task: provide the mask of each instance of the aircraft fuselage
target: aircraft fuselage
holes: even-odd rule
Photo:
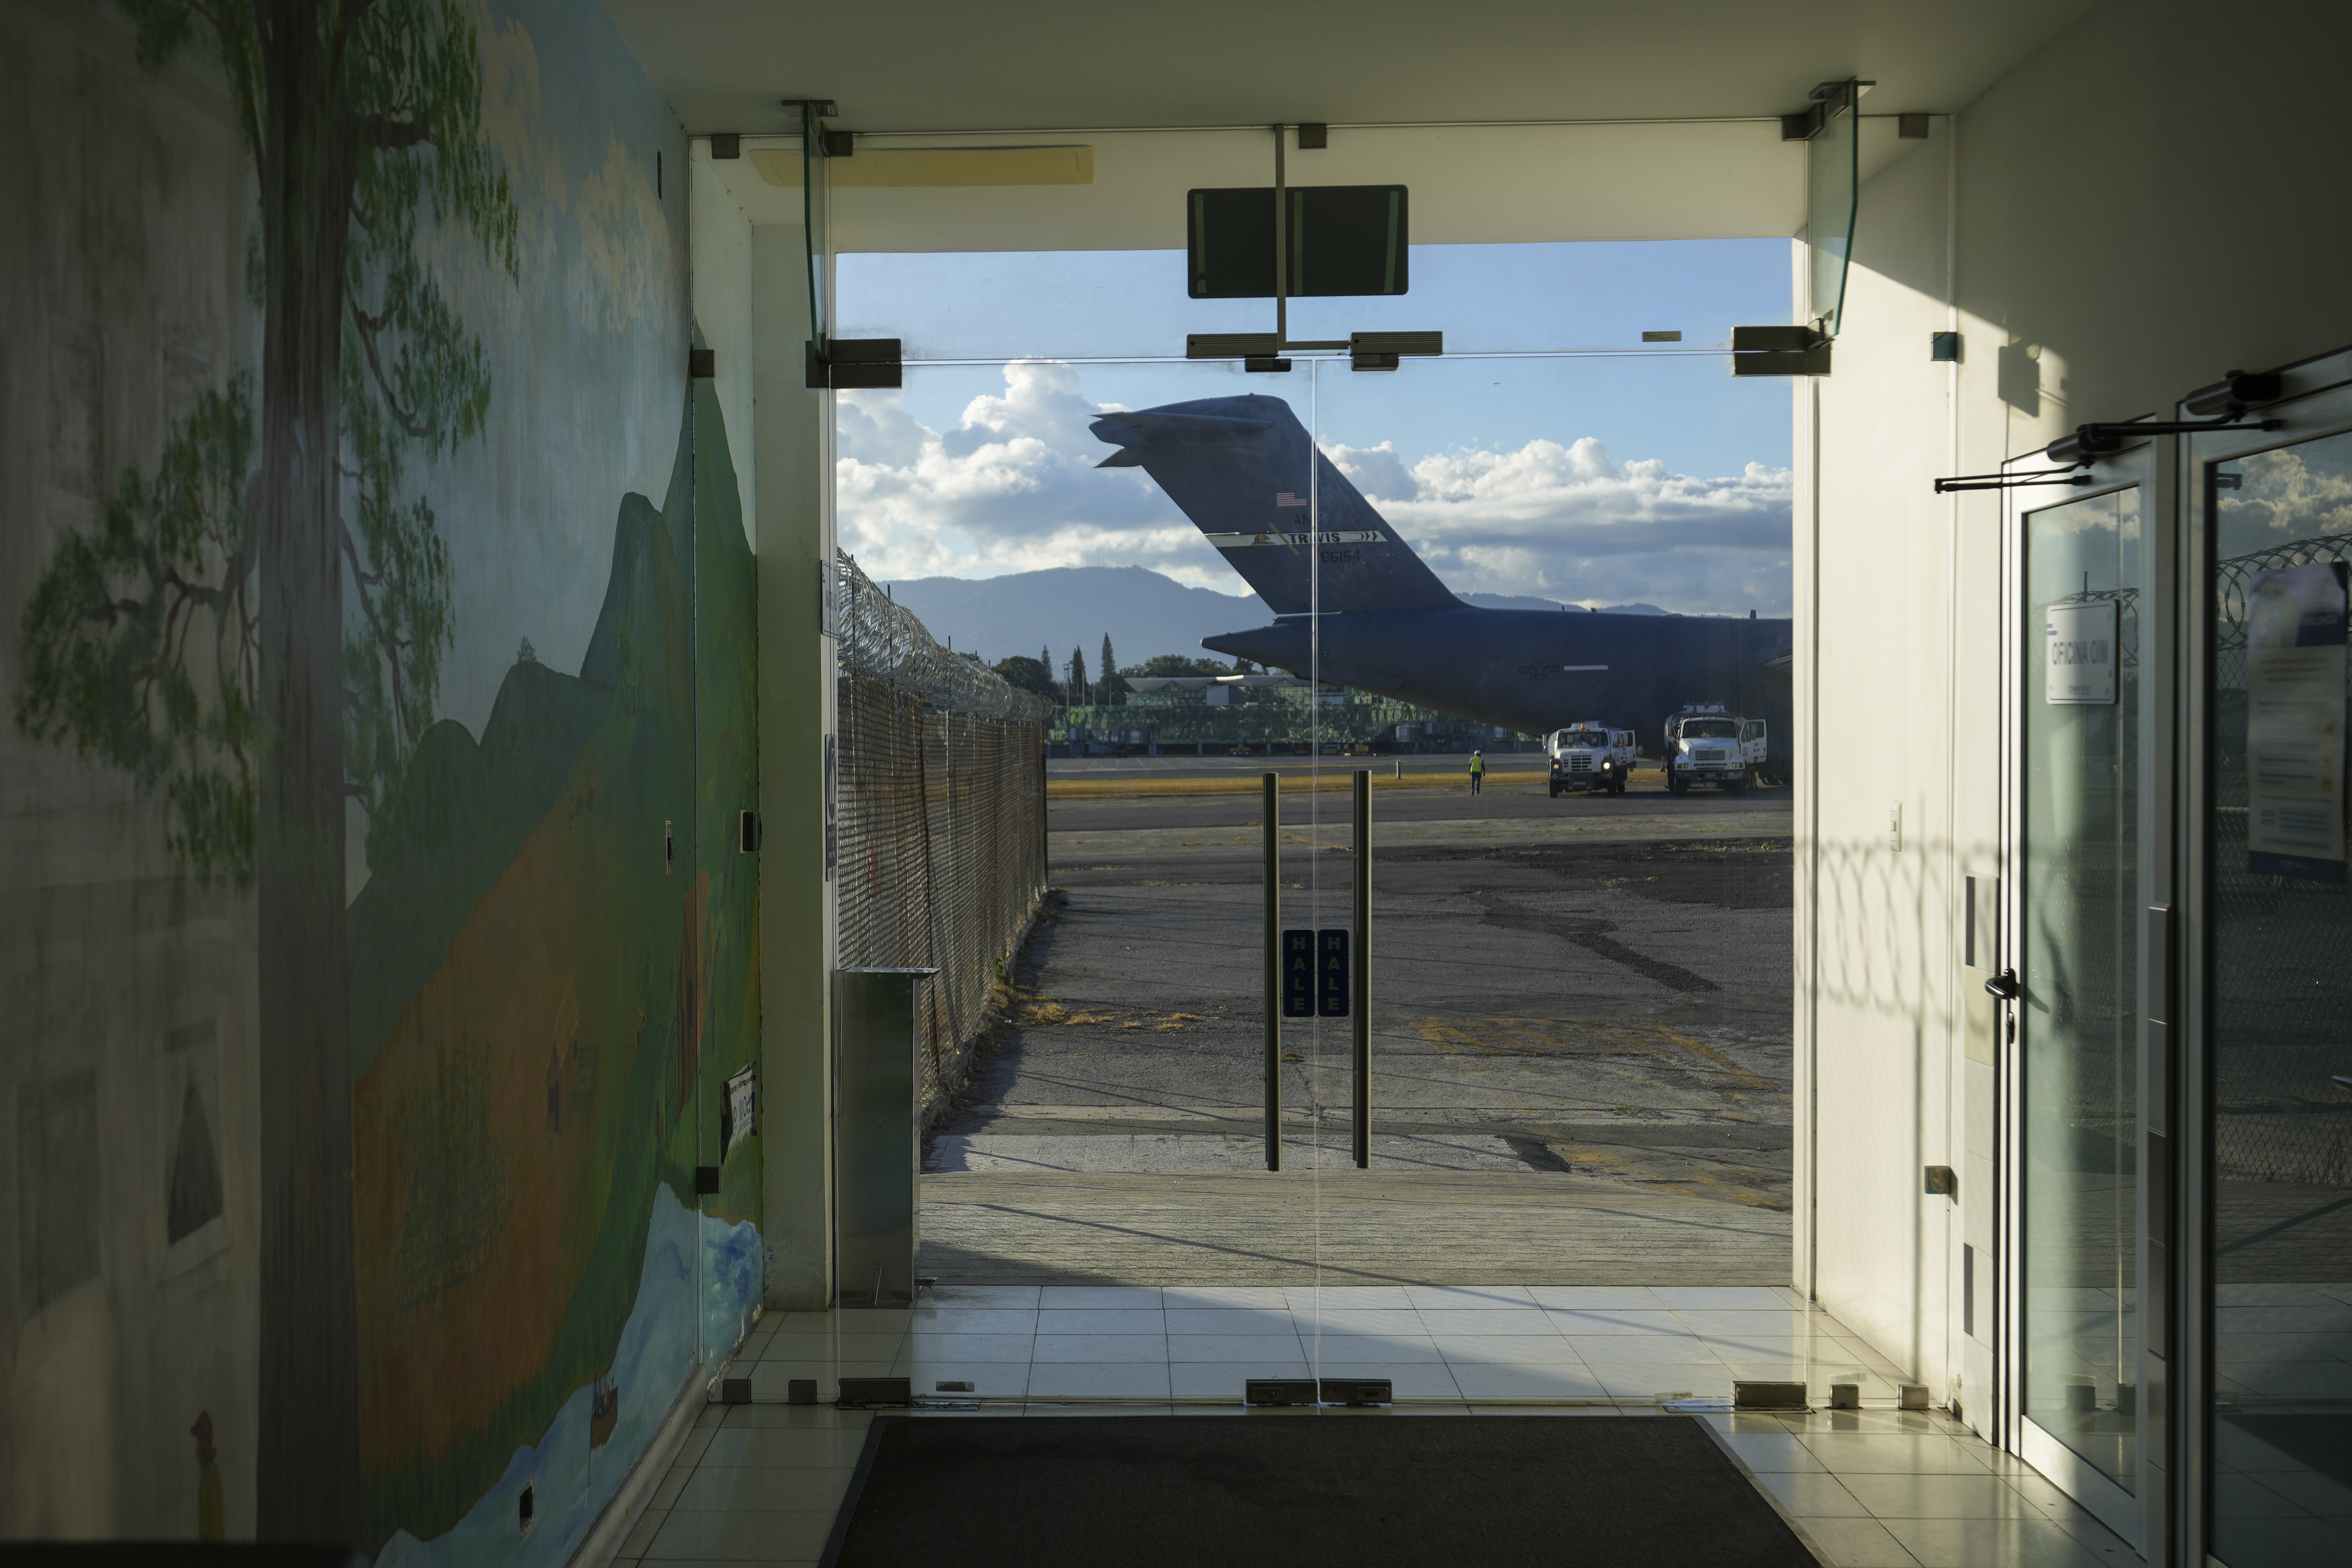
[[[1203,647],[1308,677],[1381,693],[1475,721],[1538,734],[1588,718],[1636,731],[1644,752],[1656,753],[1664,716],[1688,703],[1723,703],[1730,711],[1767,720],[1768,773],[1786,775],[1792,732],[1790,677],[1769,663],[1790,649],[1790,621],[1689,616],[1460,608],[1372,610],[1322,616],[1319,658],[1310,646],[1311,616],[1286,616],[1267,626],[1206,638]]]

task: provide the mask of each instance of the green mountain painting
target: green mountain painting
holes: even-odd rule
[[[506,676],[480,739],[445,721],[425,735],[367,842],[372,878],[349,911],[364,1522],[372,1549],[399,1531],[423,1542],[451,1530],[583,1392],[640,1417],[666,1410],[701,1354],[724,1354],[758,1295],[756,1135],[725,1159],[720,1196],[697,1202],[695,1168],[718,1164],[721,1082],[752,1056],[757,1030],[756,856],[739,851],[736,815],[755,803],[755,586],[734,474],[715,394],[695,382],[664,507],[631,493],[619,507],[604,611],[576,677],[520,658]],[[637,1359],[616,1382],[616,1353],[654,1269],[646,1251],[658,1206],[703,1215],[700,1248],[673,1304],[674,1365]],[[583,1529],[593,1503],[557,1516]],[[597,1466],[617,1483],[626,1455]]]

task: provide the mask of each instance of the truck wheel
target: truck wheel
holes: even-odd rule
[[[1744,795],[1748,787],[1748,782],[1745,777],[1735,780],[1727,780],[1724,785],[1726,792],[1736,795]]]
[[[1669,769],[1666,778],[1666,784],[1669,794],[1680,795],[1685,792],[1686,784]]]
[[[1560,788],[1558,783],[1555,781],[1549,784],[1549,797],[1556,800],[1560,793]]]
[[[1626,786],[1623,780],[1620,778],[1612,783],[1609,788],[1609,793],[1612,796],[1623,795]]]

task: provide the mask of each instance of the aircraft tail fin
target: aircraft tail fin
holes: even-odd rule
[[[1338,468],[1320,454],[1286,402],[1252,394],[1108,414],[1089,426],[1098,438],[1120,447],[1097,467],[1140,467],[1159,484],[1276,614],[1460,607],[1461,604]]]

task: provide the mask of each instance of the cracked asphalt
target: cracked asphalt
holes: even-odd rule
[[[1787,1210],[1790,1185],[1790,872],[1786,792],[1675,797],[1640,790],[1616,799],[1446,787],[1378,793],[1370,931],[1373,1168],[1575,1174],[1756,1207]],[[976,1058],[955,1115],[929,1142],[927,1170],[1239,1172],[1264,1168],[1260,941],[1262,878],[1254,796],[1055,800],[1051,821],[1055,903],[1015,968],[1024,995],[1013,1026]],[[1311,1019],[1285,1026],[1280,1121],[1286,1165],[1348,1163],[1353,1081],[1348,1019]],[[1349,893],[1344,795],[1284,799],[1283,925],[1346,925]]]

